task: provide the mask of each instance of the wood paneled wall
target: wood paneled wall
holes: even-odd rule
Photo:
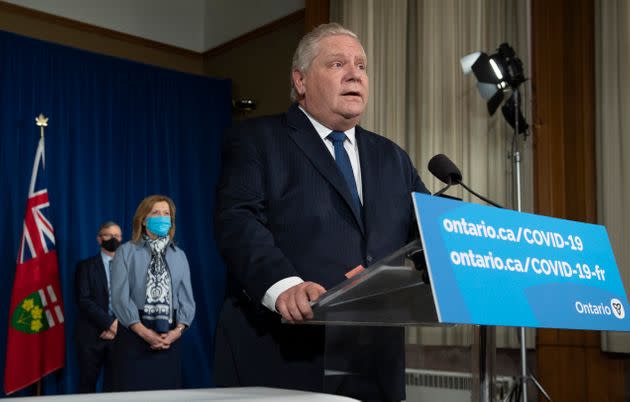
[[[233,99],[253,99],[257,105],[256,110],[245,112],[235,111],[234,117],[238,119],[281,113],[287,110],[291,103],[290,98],[290,71],[293,53],[300,39],[304,33],[304,11],[289,15],[271,26],[264,27],[241,39],[236,42],[231,42],[204,54],[204,71],[206,75],[213,77],[223,77],[232,79]]]
[[[532,0],[532,85],[533,91],[535,206],[538,214],[587,222],[596,222],[595,110],[595,50],[594,46],[595,8],[594,0]],[[537,375],[555,402],[620,402],[625,400],[624,359],[600,351],[600,333],[596,331],[581,331],[545,329],[537,331]]]
[[[314,28],[321,24],[329,23],[330,19],[330,0],[305,0],[305,32],[310,32]]]

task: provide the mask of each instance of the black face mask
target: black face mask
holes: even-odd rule
[[[119,247],[121,243],[120,242],[117,238],[113,237],[111,239],[105,240],[102,241],[101,246],[104,249],[109,252],[114,252]]]

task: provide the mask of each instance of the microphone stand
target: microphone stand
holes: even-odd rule
[[[474,195],[478,198],[493,206],[498,208],[503,209],[504,207],[485,197],[477,193],[470,188],[461,181],[459,181],[458,184],[462,185],[465,189]]]
[[[446,192],[452,185],[452,182],[450,178],[449,177],[449,182],[446,187],[443,188],[437,192],[432,195],[434,196],[439,196]]]

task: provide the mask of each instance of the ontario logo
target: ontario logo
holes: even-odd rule
[[[619,299],[614,298],[610,300],[610,306],[603,303],[596,304],[588,303],[583,303],[579,301],[575,301],[575,307],[576,311],[580,314],[589,315],[604,315],[608,316],[613,315],[619,319],[623,319],[625,316],[625,311],[623,305]]]
[[[611,309],[612,307],[612,312],[615,316],[615,317],[619,319],[623,319],[625,316],[625,311],[623,305],[619,299],[614,298],[610,300]]]

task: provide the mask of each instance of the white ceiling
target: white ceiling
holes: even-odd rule
[[[198,52],[204,52],[303,8],[305,0],[106,0],[4,0],[10,3],[93,25]]]

